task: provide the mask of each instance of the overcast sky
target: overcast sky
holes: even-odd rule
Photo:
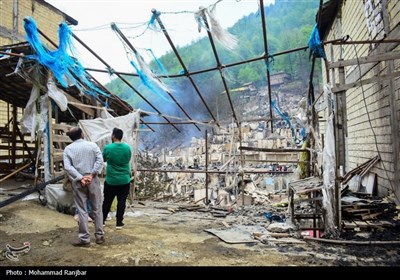
[[[151,49],[155,56],[159,57],[171,49],[163,33],[148,29],[144,32],[152,15],[151,11],[153,7],[162,13],[160,17],[173,41],[176,46],[183,46],[206,35],[204,28],[199,34],[193,11],[197,11],[201,6],[206,7],[218,1],[182,0],[163,0],[155,1],[149,0],[145,1],[135,0],[46,0],[51,4],[78,21],[78,25],[72,27],[73,32],[112,67],[115,71],[130,72],[135,72],[130,64],[123,46],[120,40],[110,27],[111,22],[115,22],[132,44],[142,55],[148,61],[152,55],[144,49]],[[218,20],[225,29],[232,26],[236,21],[249,14],[258,10],[259,1],[253,0],[224,0],[217,3],[216,13]],[[105,69],[104,65],[76,42],[78,51],[76,55],[87,68]],[[103,74],[92,72],[90,73],[103,83],[108,83],[111,79],[108,74]],[[264,0],[265,5],[275,0]]]

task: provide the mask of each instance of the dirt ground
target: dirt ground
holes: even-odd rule
[[[77,224],[71,215],[63,214],[42,205],[36,200],[16,201],[0,209],[0,266],[132,266],[400,266],[400,253],[399,246],[358,246],[332,245],[309,241],[301,244],[270,243],[266,244],[259,242],[243,244],[229,244],[203,230],[211,228],[224,228],[222,221],[231,224],[244,219],[234,213],[224,218],[216,218],[207,213],[185,211],[172,213],[155,203],[145,202],[146,206],[133,204],[134,208],[127,209],[128,216],[124,219],[125,227],[121,230],[115,230],[115,220],[108,221],[105,230],[106,243],[100,245],[94,244],[94,236],[90,248],[78,248],[70,245],[77,237]],[[21,247],[24,242],[30,242],[31,248],[29,252],[19,255],[18,260],[12,261],[4,256],[6,245]],[[89,227],[93,237],[93,223]]]

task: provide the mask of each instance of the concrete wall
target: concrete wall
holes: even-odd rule
[[[346,172],[380,153],[382,160],[373,167],[371,171],[378,174],[378,192],[384,196],[389,190],[394,189],[399,192],[398,166],[399,152],[399,130],[397,124],[400,118],[400,101],[399,97],[400,85],[400,78],[367,84],[346,90],[347,130],[347,136],[345,140],[346,157],[345,155]],[[326,41],[349,35],[351,41],[376,40],[384,38],[400,38],[400,2],[391,0],[372,0],[365,3],[373,2],[374,9],[365,6],[364,1],[344,1],[338,16],[334,21]],[[330,45],[325,46],[329,63],[341,59],[346,60],[358,57],[365,57],[383,53],[390,53],[394,51],[400,51],[399,43],[389,44],[371,44],[356,44],[338,46]],[[395,72],[400,70],[400,59],[393,60],[345,67],[345,84],[359,80],[361,67],[362,80]],[[337,71],[330,75],[332,86],[339,82]],[[366,10],[370,11],[367,17]]]

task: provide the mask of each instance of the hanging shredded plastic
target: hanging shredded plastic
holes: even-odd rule
[[[168,102],[172,102],[171,101],[164,97],[154,85],[147,75],[144,74],[136,63],[132,60],[130,60],[131,65],[134,67],[141,80],[143,84],[153,92],[157,94],[159,97]]]
[[[72,52],[74,48],[71,39],[72,32],[66,23],[64,22],[60,24],[58,32],[59,36],[59,47],[53,51],[50,50],[40,41],[39,34],[36,23],[32,17],[24,17],[24,26],[26,33],[26,38],[28,42],[35,51],[36,55],[30,56],[28,57],[36,60],[41,64],[50,69],[58,82],[66,89],[71,83],[84,92],[97,96],[96,92],[108,97],[110,96],[96,87],[89,80],[84,68],[78,60],[68,54],[68,49]]]
[[[324,51],[322,43],[320,39],[319,31],[318,30],[317,25],[316,24],[313,29],[308,42],[308,46],[310,49],[310,56],[312,55],[316,55],[316,57],[320,57],[326,59],[326,55]]]
[[[202,27],[211,32],[213,38],[225,48],[231,51],[237,48],[238,42],[237,38],[222,27],[218,20],[216,16],[216,6],[215,4],[208,8],[200,7],[199,10],[195,14],[195,19],[198,25],[198,31],[200,32]],[[210,28],[208,30],[205,26],[204,21],[202,16],[203,12],[209,17]]]
[[[284,114],[281,110],[277,105],[275,100],[274,100],[271,102],[272,106],[275,110],[282,118],[287,124],[291,130],[293,135],[294,135],[295,140],[297,140],[297,137],[293,127],[288,116]]]
[[[332,203],[335,199],[335,172],[336,168],[335,145],[334,129],[333,118],[333,112],[327,120],[326,131],[325,143],[323,151],[323,186],[322,190],[323,196],[323,206],[326,211],[325,220],[325,235],[332,237],[338,237],[339,235],[338,229],[335,227],[334,220],[334,206]]]
[[[153,49],[146,49],[151,55],[157,64],[161,71],[161,73],[167,76],[168,76],[168,73],[164,66],[161,62],[155,55],[152,50]]]

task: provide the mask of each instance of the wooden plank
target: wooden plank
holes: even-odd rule
[[[347,90],[351,88],[357,87],[363,85],[367,85],[365,84],[384,82],[382,81],[393,79],[400,76],[400,71],[398,71],[386,75],[382,75],[360,81],[359,80],[355,82],[343,85],[340,85],[332,88],[332,92],[335,93],[341,91]]]
[[[63,153],[53,153],[53,160],[54,162],[58,162],[63,161]]]
[[[15,155],[14,158],[17,159],[28,159],[29,157],[29,155],[27,154],[25,155]],[[7,155],[0,155],[0,160],[7,160],[11,158],[11,156]]]
[[[365,213],[370,213],[370,209],[344,209],[343,211],[350,214]]]
[[[53,129],[55,130],[59,129],[60,130],[64,130],[62,131],[68,132],[71,128],[75,127],[74,126],[66,124],[60,123],[54,123],[53,125]]]
[[[313,192],[319,191],[322,190],[322,187],[312,187],[314,188],[300,189],[295,189],[295,193],[298,194],[307,194]]]
[[[11,137],[7,138],[5,137],[1,137],[0,135],[0,139],[1,141],[0,143],[5,143],[11,142]],[[18,144],[23,144],[23,141],[21,140],[15,140],[15,143]]]
[[[383,220],[381,220],[380,223],[381,223],[383,227],[393,227],[396,225],[391,222]]]
[[[347,66],[351,66],[360,64],[364,64],[368,63],[377,62],[395,59],[399,59],[400,57],[400,52],[392,52],[388,53],[380,54],[364,57],[360,57],[357,61],[357,59],[352,59],[339,61],[327,64],[330,69],[335,68],[337,68]]]
[[[0,149],[3,149],[7,150],[11,148],[7,145],[0,145]],[[22,146],[16,146],[16,150],[28,150]],[[35,150],[35,148],[33,145],[32,147],[28,147],[29,150]]]
[[[382,224],[380,221],[366,221],[367,224],[371,226],[369,227],[376,228],[382,228],[383,225]]]
[[[322,201],[322,196],[318,197],[317,197],[305,199],[296,200],[296,203],[313,202],[311,201]]]
[[[364,220],[375,219],[380,215],[384,213],[382,212],[377,212],[379,213],[375,213],[369,214],[361,215],[361,219]]]
[[[68,94],[69,93],[65,93],[66,96],[69,103],[73,106],[79,109],[89,115],[93,117],[95,116],[95,110],[91,109],[92,108],[87,108],[82,102]]]
[[[357,227],[357,226],[354,222],[350,221],[343,221],[343,227],[347,229],[353,229]]]
[[[54,136],[53,134],[53,142],[71,143],[72,143],[72,140],[67,136],[63,135],[59,135],[55,134]]]
[[[65,150],[61,149],[54,148],[54,153],[64,153],[62,152]],[[42,149],[43,149],[43,148],[42,147]]]
[[[28,167],[33,163],[30,162],[25,165],[19,168],[11,173],[0,179],[0,182],[5,180],[11,177],[17,173]]]
[[[230,228],[231,227],[227,222],[223,221],[222,220],[222,224],[227,228]]]
[[[50,173],[53,177],[54,173],[54,164],[53,155],[54,151],[53,138],[53,129],[52,124],[53,126],[52,109],[53,102],[49,97],[48,102],[48,124],[50,133],[49,134],[49,141],[48,146],[49,144],[49,156],[48,160],[49,160]]]
[[[362,179],[366,178],[365,188],[367,193],[371,195],[373,195],[375,192],[377,176],[375,173],[368,173],[368,176],[366,176]]]
[[[82,107],[88,108],[99,109],[99,110],[104,108],[109,111],[113,112],[114,111],[113,109],[97,106],[85,104],[72,102],[68,102],[70,103],[68,104],[75,105]]]
[[[358,227],[362,228],[366,228],[370,226],[365,222],[361,221],[354,221],[354,222],[357,226]]]
[[[55,178],[65,174],[65,172],[63,169],[62,171],[58,171],[54,172],[54,174]]]

